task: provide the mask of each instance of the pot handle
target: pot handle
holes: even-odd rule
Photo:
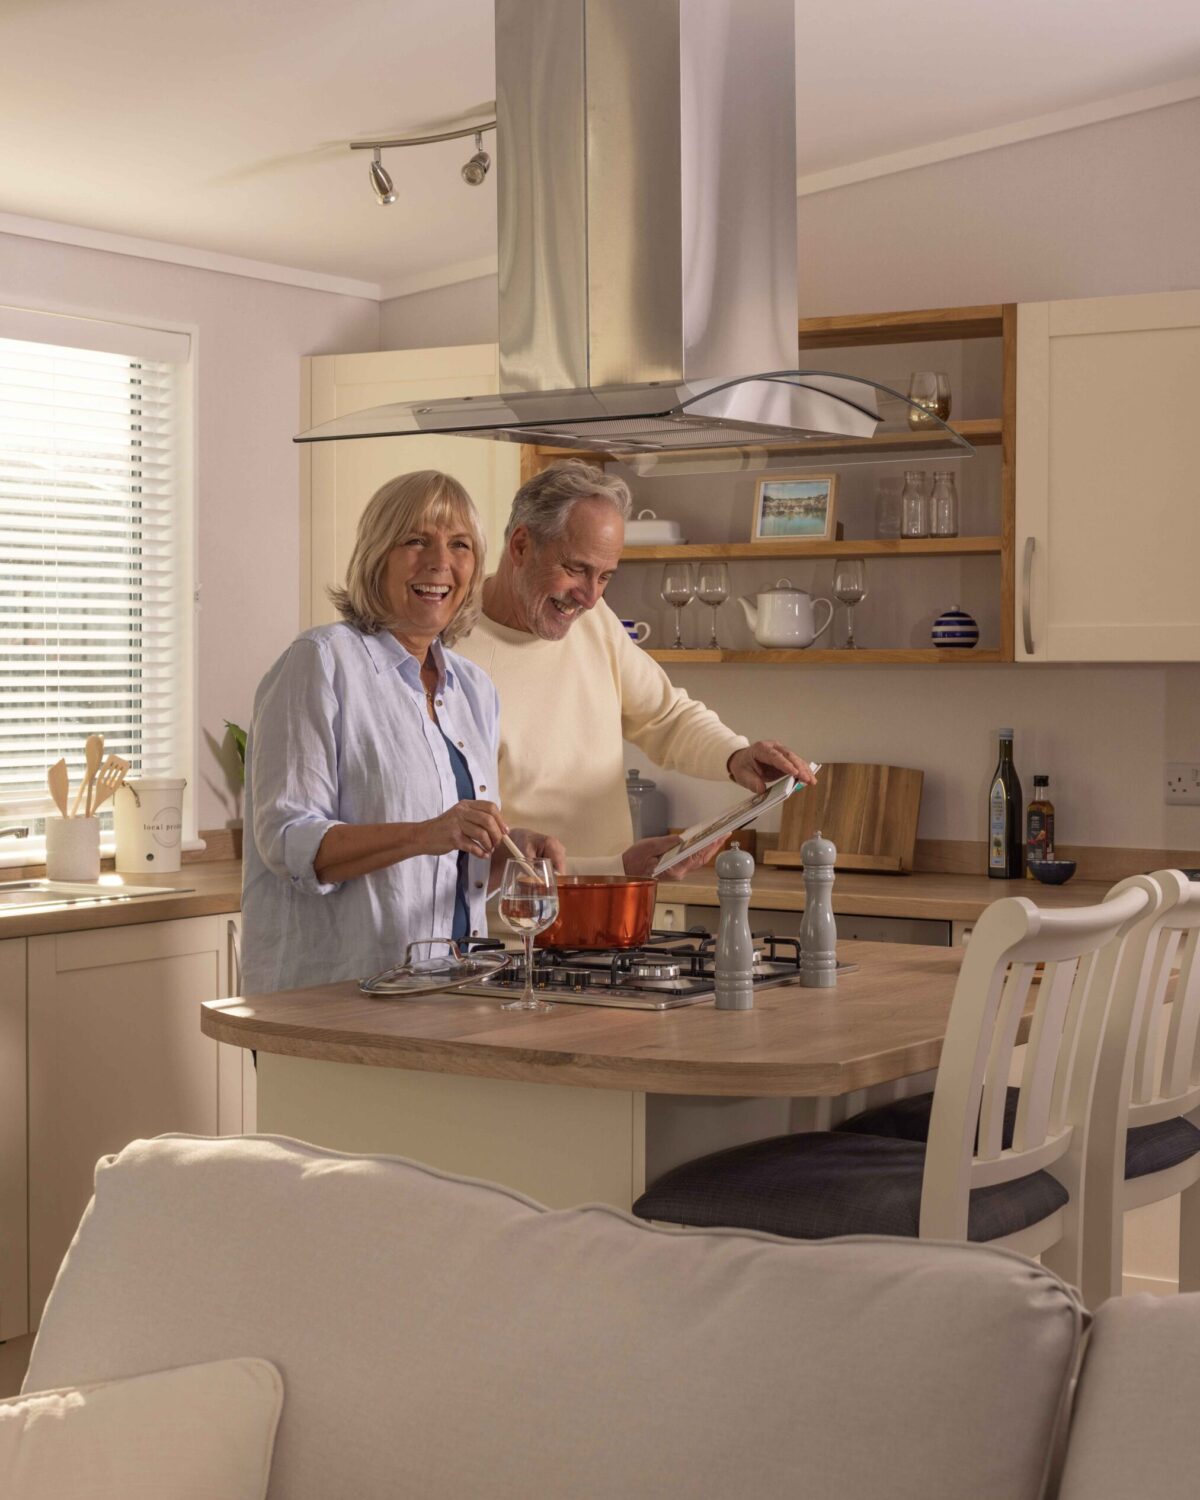
[[[820,628],[814,630],[813,641],[817,639],[830,627],[834,612],[834,605],[829,599],[821,597],[813,600],[814,612],[816,607],[823,604],[828,608],[828,614],[824,623]]]

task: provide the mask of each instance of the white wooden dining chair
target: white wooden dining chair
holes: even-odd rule
[[[1002,898],[984,912],[964,953],[931,1104],[927,1142],[838,1131],[797,1133],[733,1148],[676,1167],[655,1182],[633,1206],[646,1219],[690,1225],[751,1228],[802,1239],[869,1233],[990,1242],[1037,1255],[1064,1236],[1077,1241],[1083,1133],[1095,1053],[1085,1060],[1079,1044],[1105,1016],[1126,938],[1162,901],[1156,881],[1140,876],[1126,889],[1091,907],[1042,911],[1025,897]],[[1026,1051],[1019,1065],[1019,1096],[1010,1146],[1003,1143],[1007,1090],[1023,1016],[1036,983]]]
[[[1101,1040],[1085,1152],[1080,1289],[1089,1308],[1121,1293],[1124,1214],[1131,1209],[1180,1194],[1179,1291],[1200,1291],[1200,889],[1200,882],[1190,882],[1179,870],[1163,870],[1153,876],[1163,893],[1160,909],[1130,943]],[[1168,1004],[1168,986],[1177,965],[1178,971]]]

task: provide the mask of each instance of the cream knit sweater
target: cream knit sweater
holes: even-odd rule
[[[500,696],[500,790],[506,822],[551,834],[564,842],[575,873],[621,868],[612,858],[632,842],[632,824],[626,795],[622,740],[630,741],[655,765],[710,780],[726,780],[728,758],[749,741],[726,728],[715,713],[671,684],[663,668],[629,638],[615,614],[603,601],[574,622],[563,641],[549,641],[500,625],[483,616],[469,636],[456,642],[455,649],[491,675]]]

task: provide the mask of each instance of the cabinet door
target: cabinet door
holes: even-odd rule
[[[1200,383],[1200,291],[1022,305],[1018,308],[1016,485],[1017,659],[1056,661],[1200,661],[1200,591],[1196,586],[1196,563],[1200,553],[1200,491],[1193,434]]]
[[[227,917],[214,916],[28,939],[29,1236],[31,1313],[35,1322],[91,1193],[96,1161],[135,1140],[169,1132],[219,1134],[221,1084],[217,1043],[200,1033],[200,1002],[225,995],[227,967]],[[236,1105],[240,1115],[240,1077]]]
[[[387,480],[409,470],[442,469],[462,482],[481,512],[488,549],[489,571],[494,567],[513,494],[520,484],[520,444],[432,434],[399,438],[378,438],[306,445],[302,449],[302,551],[301,622],[305,628],[337,618],[326,596],[326,586],[343,583],[359,517],[374,491]],[[303,360],[302,417],[305,427],[381,404],[446,396],[492,394],[498,389],[498,347],[490,344],[354,355],[316,356]]]
[[[29,1330],[28,1298],[26,1082],[26,943],[23,939],[0,942],[0,1342],[26,1334]]]
[[[253,1055],[250,1049],[219,1043],[218,1047],[221,1071],[221,1133],[254,1133],[256,1129],[257,1101],[257,1072]],[[222,997],[233,998],[242,994],[241,963],[241,913],[225,917],[226,973],[222,988]]]

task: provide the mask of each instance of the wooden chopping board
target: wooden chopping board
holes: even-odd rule
[[[819,830],[838,850],[835,869],[866,873],[907,873],[913,866],[924,771],[884,765],[849,763],[825,763],[818,775],[817,784],[791,796],[783,805],[778,848],[763,853],[764,864],[790,868],[801,867],[800,846]]]

